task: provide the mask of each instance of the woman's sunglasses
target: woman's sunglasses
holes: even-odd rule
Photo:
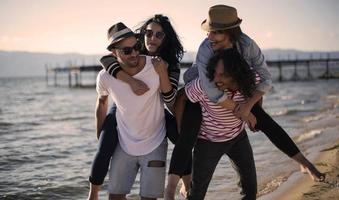
[[[165,33],[161,31],[157,32],[154,31],[150,29],[146,29],[148,30],[145,30],[145,35],[147,38],[151,38],[154,34],[156,38],[160,40],[161,40],[165,37]]]
[[[136,51],[140,51],[141,49],[141,44],[138,40],[135,45],[131,47],[116,47],[116,49],[117,49],[123,53],[125,55],[129,55],[134,51],[132,50]]]

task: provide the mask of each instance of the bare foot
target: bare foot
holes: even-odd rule
[[[318,171],[314,165],[308,160],[304,156],[300,151],[299,153],[298,153],[291,158],[296,161],[300,164],[301,168],[301,171],[304,173],[308,173],[312,180],[317,182],[321,182],[325,180],[325,174],[322,173]]]
[[[306,168],[302,165],[300,165],[300,171],[305,174],[308,173]]]
[[[315,168],[305,168],[307,173],[308,173],[312,180],[316,182],[322,182],[324,181],[326,176],[325,174],[320,172]]]
[[[188,195],[188,190],[187,192],[186,188],[184,184],[182,184],[179,193],[180,191],[180,195],[186,199]]]

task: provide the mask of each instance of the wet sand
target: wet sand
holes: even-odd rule
[[[324,182],[315,182],[311,180],[308,176],[303,174],[299,172],[293,173],[278,189],[271,193],[258,199],[261,200],[267,200],[271,199],[280,200],[332,200],[339,199],[339,156],[339,141],[336,141],[332,147],[322,150],[317,158],[314,163],[319,170],[326,173],[326,178]]]
[[[296,162],[289,159],[280,163],[279,168],[273,177],[259,177],[258,188],[258,200],[339,200],[339,125],[339,99],[336,94],[328,97],[328,107],[315,114],[303,118],[300,122],[306,126],[301,133],[296,135],[293,139],[307,158],[315,165],[318,170],[326,174],[326,180],[323,182],[314,182],[309,175],[301,172]],[[216,199],[240,199],[224,195],[237,192],[229,187],[209,187],[209,191],[206,196],[205,200]],[[176,199],[183,199],[179,194]]]
[[[260,200],[333,200],[339,200],[339,141],[338,137],[339,133],[339,114],[337,110],[339,103],[339,98],[335,95],[327,99],[331,108],[320,115],[323,117],[316,117],[312,119],[303,121],[315,131],[316,127],[322,133],[315,137],[326,144],[320,147],[321,148],[314,147],[313,155],[311,160],[320,171],[326,174],[326,178],[324,182],[315,182],[311,180],[309,176],[298,171],[294,172],[289,176],[284,178],[287,179],[278,188],[271,192],[258,198]],[[330,140],[326,139],[324,138],[330,138]],[[319,142],[314,144],[319,144]]]

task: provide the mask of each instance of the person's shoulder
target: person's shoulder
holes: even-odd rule
[[[107,66],[113,63],[113,62],[117,62],[117,60],[112,54],[108,54],[106,55],[105,55],[100,58],[100,62],[104,65]]]
[[[98,73],[97,77],[98,79],[102,79],[108,76],[110,76],[106,70],[105,69],[101,69]]]
[[[100,59],[100,60],[107,59],[113,59],[111,58],[116,59],[113,55],[112,53],[108,53],[110,54],[103,55]]]
[[[144,57],[147,61],[147,59],[150,59],[154,56],[146,55],[139,55],[140,57]]]
[[[187,85],[187,87],[194,88],[195,90],[200,92],[201,91],[202,91],[201,85],[201,81],[200,78],[195,78],[194,80],[190,81]]]
[[[152,60],[152,56],[146,55],[139,55],[139,60],[140,58],[139,62],[145,66],[143,67],[148,67],[152,66],[153,68]]]
[[[141,60],[138,60],[145,63],[145,65],[146,65],[150,63],[151,63],[152,56],[146,55],[142,55],[144,54],[140,55],[139,54],[139,59]]]
[[[210,58],[213,54],[213,50],[208,39],[209,38],[205,38],[200,45],[197,53],[197,60],[204,62],[206,62],[207,63]]]
[[[208,38],[206,38],[201,42],[200,47],[201,48],[208,48],[210,44],[209,43]]]
[[[249,46],[253,43],[253,39],[249,37],[249,36],[244,33],[242,33],[239,38],[239,43],[244,46]]]

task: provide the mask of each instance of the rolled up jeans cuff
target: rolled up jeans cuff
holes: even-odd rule
[[[89,179],[88,179],[91,184],[96,185],[102,185],[103,183],[103,181],[95,180],[90,176],[89,175]]]

